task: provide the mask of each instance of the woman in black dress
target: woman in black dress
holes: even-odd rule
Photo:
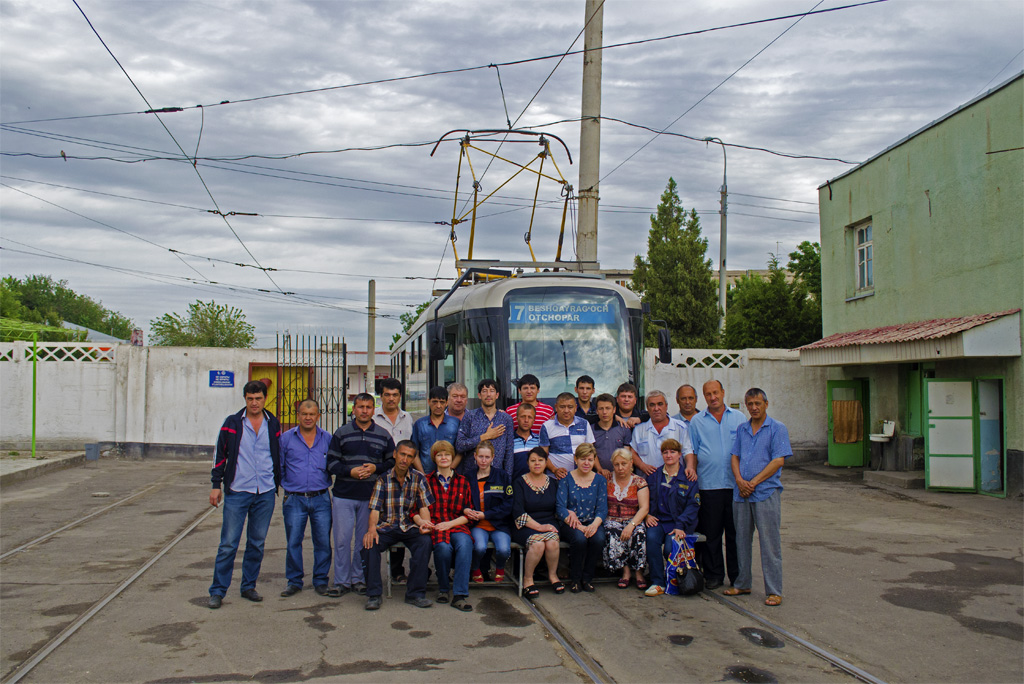
[[[542,447],[536,447],[530,453],[528,459],[529,471],[513,482],[513,516],[515,523],[513,538],[518,544],[526,549],[524,576],[524,595],[530,598],[536,597],[540,592],[534,585],[534,572],[543,555],[547,562],[549,579],[556,594],[564,593],[565,587],[556,574],[559,556],[559,535],[556,523],[557,482],[546,473],[547,454]]]

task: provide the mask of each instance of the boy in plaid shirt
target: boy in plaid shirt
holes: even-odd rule
[[[363,540],[364,559],[367,569],[367,595],[366,610],[380,609],[383,589],[381,575],[381,553],[396,543],[401,542],[410,550],[412,556],[405,602],[420,608],[430,607],[434,603],[425,597],[429,558],[432,546],[429,535],[434,529],[429,508],[433,501],[425,476],[411,467],[418,451],[410,440],[401,440],[394,450],[395,466],[376,481],[369,504],[370,509],[368,530]]]

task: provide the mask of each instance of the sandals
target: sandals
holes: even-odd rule
[[[443,604],[449,603],[450,600],[448,592],[439,592],[435,600],[436,603]]]
[[[533,598],[537,597],[540,593],[539,588],[535,585],[531,585],[523,588],[523,596],[527,598]]]
[[[643,591],[649,586],[647,581],[645,578],[639,577],[636,581],[636,585],[639,590]]]
[[[731,587],[721,592],[727,596],[732,596],[749,595],[752,591],[749,589],[742,589],[735,587]]]
[[[456,596],[451,602],[450,606],[463,612],[472,612],[472,606],[468,603],[466,603],[466,597],[460,596]]]
[[[485,579],[481,570],[480,569],[472,571],[471,576],[471,581],[475,583],[484,583]]]
[[[585,581],[581,583],[581,587],[584,592],[591,593],[595,592],[595,586],[590,582]]]
[[[494,578],[494,583],[500,583],[504,581],[505,573],[503,569],[498,569],[500,570],[496,570]]]
[[[621,578],[617,583],[617,587],[620,589],[627,589],[630,583],[630,579],[626,578]]]
[[[581,584],[578,582],[571,582],[569,587],[569,591],[574,594],[580,593],[582,590]]]
[[[564,594],[566,589],[564,582],[559,581],[552,583],[551,587],[555,594]]]
[[[779,606],[782,601],[782,597],[778,595],[772,594],[767,596],[765,600],[765,606]]]

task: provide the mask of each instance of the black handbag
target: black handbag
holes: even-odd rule
[[[704,589],[705,581],[703,574],[699,569],[695,560],[695,552],[693,548],[690,544],[688,538],[684,537],[681,543],[683,554],[683,558],[685,565],[685,572],[679,580],[679,584],[680,594],[686,596],[698,594]]]

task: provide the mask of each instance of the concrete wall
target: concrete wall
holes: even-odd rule
[[[132,456],[155,455],[169,451],[188,456],[211,456],[218,428],[226,415],[243,407],[242,391],[251,362],[274,363],[276,350],[113,346],[106,345],[106,360],[73,359],[59,353],[37,363],[37,449],[80,449],[86,443],[99,442],[108,449],[114,446]],[[0,344],[0,384],[3,388],[0,416],[0,447],[7,449],[31,448],[32,364],[24,350],[32,345],[18,342]],[[233,388],[209,387],[209,370],[233,370],[236,384]],[[71,345],[47,343],[40,349],[88,349],[98,347],[94,344]]]
[[[712,379],[721,381],[725,389],[726,403],[746,413],[743,403],[743,395],[750,387],[761,387],[769,398],[769,414],[787,425],[796,460],[825,460],[827,453],[827,414],[825,384],[828,368],[800,367],[798,352],[781,349],[715,350],[673,350],[673,364],[655,363],[656,350],[648,349],[645,354],[646,390],[659,389],[667,394],[674,414],[677,410],[674,393],[682,384],[692,384],[697,390],[699,410],[706,407],[701,391],[703,383]]]

